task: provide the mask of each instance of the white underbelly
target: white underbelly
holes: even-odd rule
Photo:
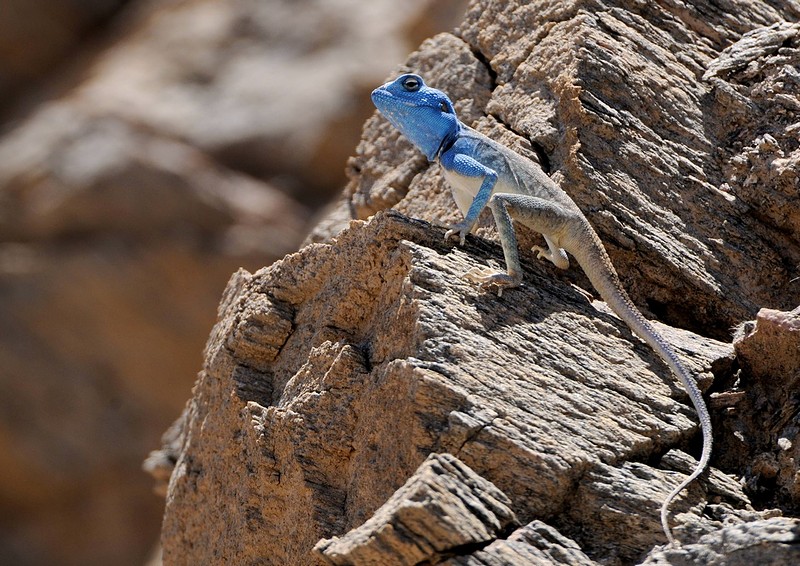
[[[471,204],[481,185],[483,179],[480,177],[465,177],[442,167],[443,175],[451,190],[454,199],[463,216],[466,214]]]
[[[466,215],[476,194],[478,193],[484,179],[483,177],[467,177],[448,170],[442,166],[443,176],[450,187],[454,199],[462,215]],[[516,192],[504,183],[498,180],[493,193],[503,193]]]

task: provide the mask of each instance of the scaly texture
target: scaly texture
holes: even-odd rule
[[[460,220],[441,174],[387,122],[376,116],[366,122],[362,142],[349,167],[350,183],[336,220],[314,235],[326,245],[309,247],[268,269],[233,279],[183,426],[183,442],[168,496],[164,535],[168,558],[178,562],[248,559],[312,564],[308,551],[320,537],[340,536],[364,523],[416,469],[430,451],[451,452],[507,494],[521,522],[547,521],[555,549],[561,537],[571,539],[588,556],[607,565],[638,563],[663,538],[656,519],[659,502],[679,481],[696,459],[672,449],[695,435],[694,415],[663,363],[599,302],[591,303],[569,282],[591,289],[581,271],[558,272],[523,255],[526,287],[500,299],[482,296],[458,277],[477,263],[496,265],[501,249],[468,237],[466,248],[449,251],[442,242],[443,231],[387,213],[332,237],[342,217],[366,218],[389,206],[416,218],[442,223]],[[793,110],[771,114],[770,92],[790,95],[776,100],[788,105],[795,87],[780,61],[796,50],[790,39],[774,53],[754,53],[745,71],[701,79],[716,57],[748,31],[799,15],[796,2],[735,0],[722,7],[717,2],[551,1],[475,1],[458,31],[433,37],[410,56],[402,71],[418,71],[452,95],[461,119],[534,160],[570,194],[601,236],[634,302],[650,317],[728,340],[728,329],[764,304],[787,309],[796,305],[797,238],[773,223],[791,217],[798,201],[758,200],[775,194],[774,173],[791,188],[792,159],[768,167],[777,147],[791,157]],[[732,522],[758,519],[736,481],[711,468],[708,481],[694,482],[674,505],[676,535],[693,541]],[[730,367],[730,346],[654,322],[706,388],[712,366],[721,385]],[[761,562],[780,553],[759,525],[752,525]],[[495,238],[487,215],[479,221],[479,235]],[[500,539],[477,553],[463,548],[465,561],[504,544]],[[523,246],[540,243],[520,229]],[[286,321],[271,327],[276,312],[283,312]]]

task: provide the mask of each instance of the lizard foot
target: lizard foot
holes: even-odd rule
[[[559,249],[558,255],[554,255],[550,249],[547,249],[540,246],[533,246],[530,251],[537,253],[537,259],[545,259],[562,269],[567,269],[569,266],[569,260],[564,249]]]
[[[511,288],[519,286],[521,282],[519,278],[510,275],[504,272],[494,270],[486,268],[482,269],[478,268],[474,268],[465,274],[464,277],[471,282],[477,284],[480,290],[496,289],[500,298],[505,288]]]
[[[546,259],[551,260],[551,254],[549,250],[537,245],[532,247],[531,251],[537,253],[537,259]]]
[[[463,221],[452,226],[445,234],[444,238],[447,243],[453,236],[457,236],[462,246],[465,244],[465,240],[466,236],[472,230],[472,226]]]

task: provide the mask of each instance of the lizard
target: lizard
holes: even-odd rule
[[[416,74],[404,74],[372,91],[371,98],[379,112],[432,162],[438,162],[463,218],[445,233],[446,242],[456,237],[463,246],[467,235],[473,230],[482,211],[487,207],[491,210],[501,243],[506,266],[505,271],[474,268],[464,276],[483,290],[495,289],[500,296],[504,289],[521,286],[523,275],[513,222],[518,222],[543,235],[548,249],[535,245],[531,250],[563,270],[569,267],[569,254],[573,256],[601,297],[618,317],[659,355],[682,383],[698,415],[703,437],[701,458],[692,472],[666,496],[660,511],[661,525],[670,546],[678,545],[669,526],[669,507],[672,502],[708,465],[712,449],[712,427],[708,410],[696,382],[667,341],[641,313],[629,297],[599,237],[575,202],[537,164],[461,122],[457,116],[452,102],[445,93],[429,86]]]

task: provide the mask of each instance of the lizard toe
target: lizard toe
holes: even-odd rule
[[[503,290],[507,288],[517,287],[521,283],[518,279],[504,272],[485,268],[474,268],[464,275],[465,279],[477,285],[482,291],[493,290],[497,290],[498,296],[502,296]]]

